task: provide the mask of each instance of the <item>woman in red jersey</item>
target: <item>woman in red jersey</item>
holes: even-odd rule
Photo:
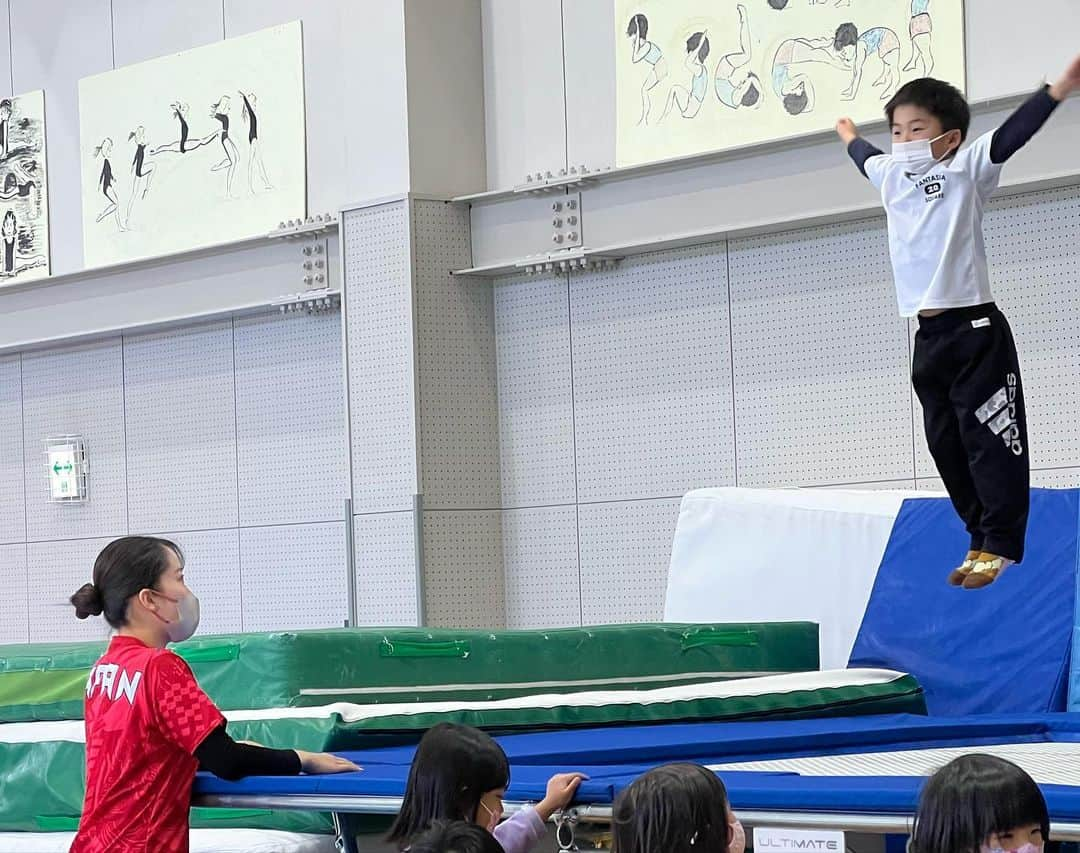
[[[116,632],[104,654],[92,668],[87,682],[85,705],[86,751],[86,791],[81,823],[70,853],[189,853],[188,818],[195,771],[202,768],[228,780],[253,775],[287,775],[349,772],[360,769],[345,759],[328,754],[272,749],[233,741],[226,732],[226,719],[198,685],[186,662],[165,645],[189,639],[199,622],[199,602],[184,582],[184,559],[178,546],[165,540],[148,537],[126,537],[108,544],[95,561],[92,580],[70,597],[79,619],[102,614]]]

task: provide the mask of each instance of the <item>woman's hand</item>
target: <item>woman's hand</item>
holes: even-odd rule
[[[361,771],[362,769],[347,759],[328,753],[315,753],[299,750],[295,750],[300,759],[302,772],[309,775],[320,775]]]

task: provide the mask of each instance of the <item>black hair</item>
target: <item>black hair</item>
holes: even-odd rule
[[[782,10],[786,8],[788,4],[789,0],[768,0],[768,3],[771,8],[775,10]]]
[[[619,794],[613,807],[612,820],[612,853],[726,853],[730,839],[727,793],[722,781],[710,770],[695,764],[675,763],[656,768],[641,776]]]
[[[783,103],[787,112],[792,115],[799,115],[805,111],[809,102],[809,98],[805,91],[805,87],[797,93],[789,93],[783,96]]]
[[[0,109],[6,108],[11,111],[12,107],[12,100],[7,98],[3,98],[5,99],[0,99]]]
[[[1007,760],[984,754],[969,754],[953,760],[932,775],[923,789],[916,813],[910,849],[912,853],[977,853],[991,835],[1033,824],[1041,826],[1044,844],[1049,837],[1049,817],[1045,800],[1037,785],[1025,771]]]
[[[921,78],[909,82],[900,88],[886,105],[885,112],[891,127],[896,109],[902,106],[914,106],[924,110],[940,121],[943,131],[961,130],[961,142],[967,137],[971,119],[970,107],[961,92],[949,83],[932,78]]]
[[[856,45],[858,41],[859,35],[857,27],[851,22],[840,24],[835,33],[833,46],[836,51],[841,51],[844,47]]]
[[[107,545],[99,554],[94,564],[92,582],[84,585],[69,598],[70,602],[75,608],[77,618],[82,619],[103,614],[107,623],[115,629],[126,625],[128,601],[142,590],[155,588],[168,566],[168,551],[174,553],[183,567],[184,559],[179,546],[168,540],[152,537],[132,536],[118,539]]]
[[[756,74],[751,73],[747,76],[750,84],[742,97],[740,102],[743,107],[751,107],[758,103],[761,98],[760,81]]]
[[[477,824],[465,821],[436,821],[429,830],[423,833],[410,844],[410,853],[504,853],[504,849],[491,833]]]
[[[710,44],[708,39],[703,32],[696,32],[687,39],[686,46],[686,50],[688,54],[696,51],[701,62],[705,61],[709,55],[710,51]]]
[[[426,830],[437,820],[457,820],[474,821],[482,797],[485,793],[504,788],[509,784],[510,768],[505,752],[489,735],[472,727],[451,723],[440,723],[427,731],[418,745],[410,769],[402,806],[387,836],[387,841],[404,848],[417,834]]]
[[[638,13],[631,17],[626,34],[628,36],[636,35],[643,39],[647,38],[648,28],[648,19],[644,14]]]

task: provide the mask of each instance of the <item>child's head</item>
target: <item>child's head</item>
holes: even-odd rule
[[[923,789],[915,819],[911,845],[911,853],[979,853],[983,849],[1014,851],[1032,845],[1037,848],[1046,842],[1049,831],[1049,818],[1045,801],[1037,785],[1025,771],[1009,761],[990,755],[970,754],[953,760],[936,772]]]
[[[800,82],[793,90],[783,96],[783,104],[786,111],[791,115],[799,115],[806,111],[809,105],[810,101],[805,82]]]
[[[103,614],[107,623],[114,628],[137,627],[161,634],[162,638],[172,638],[179,627],[194,629],[198,621],[198,604],[194,603],[194,613],[189,612],[189,601],[194,599],[184,582],[184,560],[180,548],[173,542],[152,537],[132,536],[115,540],[105,547],[95,561],[92,583],[84,584],[70,599],[79,619]]]
[[[17,232],[17,222],[15,214],[13,210],[10,209],[5,212],[0,230],[4,237],[9,238],[14,237]]]
[[[686,51],[689,56],[696,56],[697,61],[703,63],[709,56],[711,49],[709,40],[704,32],[696,32],[687,39],[686,46]]]
[[[859,35],[857,27],[852,23],[848,22],[840,25],[835,32],[833,44],[834,50],[839,53],[847,59],[853,59],[855,55],[856,46],[858,42]]]
[[[410,845],[410,853],[504,853],[503,848],[491,833],[474,823],[463,821],[436,821],[431,828],[416,838]]]
[[[919,78],[902,86],[887,104],[885,110],[892,132],[893,141],[899,143],[920,140],[937,140],[932,146],[935,159],[942,160],[963,142],[967,135],[970,124],[970,108],[960,91],[948,83],[931,78]]]
[[[427,830],[435,820],[467,821],[493,829],[502,813],[502,799],[509,782],[509,763],[503,750],[489,735],[471,727],[443,722],[427,731],[418,745],[410,770],[402,806],[388,836],[388,840],[403,846],[419,833]]]
[[[734,816],[730,813],[725,786],[714,773],[699,765],[678,763],[658,767],[641,776],[619,794],[613,807],[612,846],[613,853],[726,853],[743,853],[741,840],[736,837]]]
[[[0,101],[0,119],[7,120],[12,116],[12,100],[5,98]]]
[[[629,37],[636,37],[643,40],[647,38],[648,30],[648,22],[647,18],[644,14],[638,13],[632,16],[629,23],[626,34]]]
[[[761,85],[760,78],[751,71],[747,77],[748,85],[745,90],[741,99],[741,105],[744,107],[754,107],[759,105],[761,101]]]

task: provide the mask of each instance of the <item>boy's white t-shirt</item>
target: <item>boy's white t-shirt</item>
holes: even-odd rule
[[[994,132],[988,132],[957,153],[950,161],[936,164],[924,174],[912,174],[890,155],[878,155],[865,160],[866,177],[880,190],[887,215],[891,257],[900,313],[907,318],[925,309],[945,309],[978,305],[992,301],[982,223],[985,204],[999,184],[1002,165],[991,162],[990,151]]]

